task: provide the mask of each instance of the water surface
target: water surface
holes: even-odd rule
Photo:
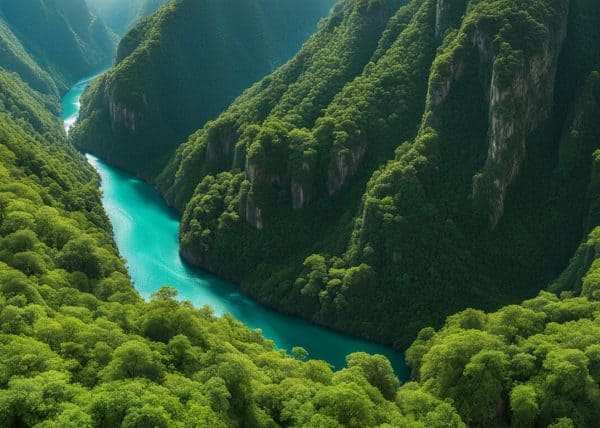
[[[325,360],[337,368],[344,367],[346,354],[359,351],[386,355],[391,361],[399,377],[405,379],[407,374],[402,355],[390,348],[332,331],[292,316],[285,315],[269,309],[242,294],[235,285],[198,269],[186,265],[179,256],[178,243],[179,218],[175,212],[169,209],[154,189],[149,185],[127,173],[112,167],[93,155],[87,155],[88,160],[100,174],[102,181],[103,203],[113,225],[115,240],[122,256],[126,259],[128,268],[136,288],[143,297],[147,298],[161,287],[167,285],[175,287],[182,299],[189,300],[196,306],[210,305],[218,316],[229,313],[250,327],[260,329],[266,337],[274,341],[277,347],[289,350],[294,346],[301,346],[307,350],[312,358]],[[76,121],[79,111],[79,99],[90,79],[79,82],[63,100],[63,119],[67,130]]]
[[[81,96],[92,80],[103,73],[103,71],[92,76],[84,78],[74,85],[68,93],[62,98],[62,114],[61,118],[63,121],[65,130],[68,132],[77,120],[81,106],[80,101]]]

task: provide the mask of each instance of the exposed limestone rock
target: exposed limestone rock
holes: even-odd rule
[[[564,0],[563,15],[557,19],[558,25],[547,24],[548,35],[536,52],[528,56],[520,52],[510,52],[514,55],[521,55],[522,63],[512,68],[508,83],[502,69],[507,66],[504,62],[502,50],[492,46],[495,35],[487,33],[476,24],[468,29],[468,46],[458,44],[445,60],[438,63],[438,76],[430,82],[427,104],[428,113],[424,118],[422,129],[437,126],[435,108],[444,102],[455,83],[463,77],[466,65],[464,59],[466,49],[476,48],[483,74],[486,101],[489,107],[488,148],[487,160],[481,172],[474,176],[472,196],[476,203],[487,207],[490,227],[495,228],[503,214],[507,189],[517,176],[526,154],[525,139],[549,115],[553,101],[555,76],[560,49],[566,34],[567,0]],[[437,4],[436,33],[445,31],[443,15],[457,5],[446,0],[439,0]]]
[[[502,66],[498,60],[494,61],[489,93],[489,104],[488,157],[483,172],[485,187],[477,185],[478,179],[474,180],[473,195],[474,199],[487,198],[489,205],[489,222],[492,229],[496,227],[504,211],[504,205],[507,189],[517,176],[526,154],[525,142],[527,135],[534,131],[542,121],[548,118],[553,104],[556,70],[561,47],[566,34],[566,7],[565,14],[562,18],[560,27],[553,33],[551,28],[548,28],[550,35],[536,54],[527,60],[522,68],[515,72],[508,85],[502,81],[498,68]]]
[[[218,129],[211,138],[207,138],[206,155],[207,161],[217,169],[220,170],[224,169],[230,166],[232,157],[233,157],[234,147],[237,137],[236,133],[230,129]]]
[[[283,178],[276,174],[271,174],[263,170],[259,166],[247,161],[246,170],[246,176],[250,183],[253,189],[262,184],[273,184],[283,188]],[[243,208],[242,213],[244,213],[247,222],[254,227],[260,230],[264,228],[263,217],[263,211],[257,204],[253,196],[252,189],[250,193],[243,202]]]
[[[282,177],[277,174],[271,174],[265,171],[257,165],[247,162],[246,173],[247,177],[252,184],[253,185],[268,183],[276,185],[283,187],[283,181]]]
[[[466,0],[438,0],[436,6],[436,13],[435,34],[438,39],[442,38],[446,30],[451,26],[456,26],[458,23],[466,7]]]
[[[356,174],[360,162],[365,154],[367,146],[363,141],[362,143],[356,145],[352,150],[346,149],[338,150],[334,155],[328,171],[328,192],[330,196],[336,193],[348,182],[350,178]]]
[[[140,129],[142,117],[140,113],[130,108],[123,105],[116,100],[115,90],[111,88],[108,88],[105,93],[106,101],[108,105],[111,127],[114,131],[121,127],[127,130],[131,134],[135,134]],[[146,95],[142,95],[141,100],[144,107],[148,107],[148,100]]]
[[[301,171],[302,177],[293,177],[291,181],[291,193],[293,210],[302,209],[314,196],[315,192],[314,179],[311,175],[313,172],[313,168],[307,161],[303,161]]]
[[[291,184],[292,204],[294,209],[299,209],[303,207],[306,201],[304,188],[302,184],[298,183],[294,180],[292,180]]]
[[[127,109],[127,108],[119,105],[112,100],[109,100],[109,111],[112,129],[115,130],[119,126],[123,126],[130,134],[135,134],[136,130],[136,125],[137,121],[135,112]]]
[[[245,203],[243,209],[245,214],[245,218],[246,222],[255,228],[260,230],[263,229],[263,217],[261,208],[259,208],[251,195],[248,195],[245,199]]]
[[[441,81],[437,82],[430,82],[427,103],[428,114],[425,115],[423,120],[422,129],[437,126],[436,116],[433,109],[443,103],[447,97],[454,83],[461,78],[464,72],[465,63],[461,60],[457,60],[450,63],[447,77]]]

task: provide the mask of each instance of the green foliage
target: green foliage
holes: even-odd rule
[[[0,5],[1,16],[0,21],[0,63],[4,69],[18,73],[22,79],[34,89],[44,94],[55,96],[65,92],[82,76],[94,72],[110,63],[113,57],[116,40],[100,20],[91,14],[84,0],[4,0]]]
[[[107,381],[125,379],[146,378],[158,383],[161,383],[164,377],[164,368],[160,361],[160,354],[154,352],[144,343],[133,340],[124,343],[114,350],[111,362],[100,372],[100,377]]]
[[[116,66],[91,86],[82,99],[81,121],[71,134],[77,147],[97,153],[119,166],[151,179],[158,174],[179,144],[192,132],[208,120],[216,116],[246,88],[292,56],[333,4],[333,0],[251,0],[213,0],[200,2],[196,0],[179,0],[170,2],[148,18],[143,20],[124,36],[118,50]],[[119,17],[126,18],[127,12],[119,1]],[[102,7],[110,7],[105,0]],[[135,1],[129,7],[135,8]]]
[[[378,389],[386,399],[390,400],[394,399],[398,385],[398,381],[388,360],[381,356],[374,356],[363,353],[355,353],[348,356],[347,360],[348,368],[356,367],[360,369],[367,380],[370,384]]]
[[[224,113],[187,138],[156,181],[168,202],[182,212],[181,251],[188,261],[237,282],[246,291],[267,304],[343,330],[402,347],[408,344],[422,327],[441,324],[445,316],[468,307],[490,310],[530,297],[558,276],[585,234],[597,224],[597,162],[590,162],[597,144],[599,50],[586,39],[598,40],[598,4],[590,1],[516,0],[435,2],[426,0],[373,2],[354,0],[339,3],[313,36],[292,60],[244,92]],[[565,277],[581,279],[588,265],[591,250],[584,251]],[[569,284],[552,288],[580,290],[581,284]],[[564,102],[553,108],[553,95]]]
[[[561,2],[473,1],[459,20],[464,3],[456,2],[446,20],[440,20],[434,0],[342,2],[293,61],[247,91],[227,112],[190,138],[159,179],[171,202],[183,208],[182,249],[187,259],[228,276],[247,279],[242,285],[267,302],[356,333],[402,344],[414,330],[464,305],[494,306],[527,293],[551,276],[573,248],[557,249],[557,242],[573,246],[582,223],[590,234],[563,275],[552,286],[562,297],[548,292],[489,314],[472,308],[448,317],[442,329],[423,328],[406,354],[414,380],[401,387],[385,357],[358,353],[347,356],[347,366],[335,373],[325,362],[310,360],[304,348],[293,348],[290,354],[228,316],[216,318],[211,310],[178,301],[175,289],[163,287],[146,303],[135,292],[111,238],[110,226],[101,206],[96,173],[68,143],[55,114],[55,101],[34,91],[15,74],[0,70],[0,426],[55,427],[287,426],[338,427],[592,426],[600,417],[600,265],[597,258],[596,184],[597,65],[575,72],[573,79],[588,78],[583,90],[555,115],[566,130],[549,151],[545,142],[550,124],[542,126],[526,140],[531,158],[513,186],[497,229],[489,230],[484,205],[469,199],[474,183],[487,183],[502,167],[486,169],[486,146],[481,143],[488,115],[481,78],[493,66],[499,90],[508,90],[546,40],[549,23],[561,16]],[[482,52],[467,43],[475,28],[494,35],[493,62],[481,61]],[[558,97],[573,83],[563,69],[557,79]],[[149,31],[152,18],[133,31],[133,36]],[[575,0],[572,12],[581,14],[584,0]],[[555,237],[536,233],[552,225]],[[510,117],[510,105],[498,106]],[[425,96],[430,65],[429,96]]]
[[[319,255],[325,261],[313,275],[311,252],[319,248],[326,254],[344,253],[353,218],[361,203],[360,197],[372,169],[381,161],[393,156],[397,138],[410,138],[418,125],[424,103],[427,71],[434,56],[437,43],[434,34],[435,2],[368,2],[341,2],[294,59],[261,82],[250,88],[220,117],[195,134],[183,145],[159,179],[159,184],[171,204],[185,208],[182,224],[182,249],[188,260],[232,279],[243,280],[242,286],[256,296],[287,311],[304,314],[338,328],[382,338],[388,333],[363,321],[389,298],[368,261],[350,267],[339,258]],[[359,315],[348,299],[364,299],[368,289],[368,302]],[[330,199],[343,186],[344,197]],[[397,35],[393,41],[388,40],[392,32]]]
[[[398,426],[422,427],[432,418],[438,417],[438,409],[423,408],[405,416],[396,400],[399,383],[388,361],[382,356],[348,355],[348,367],[334,373],[325,361],[309,360],[305,349],[279,350],[258,331],[251,330],[229,316],[216,318],[209,307],[195,308],[188,302],[179,302],[175,288],[162,288],[146,303],[135,291],[112,240],[110,226],[101,205],[98,177],[81,155],[69,145],[59,120],[47,109],[44,100],[14,74],[0,71],[0,236],[0,425],[26,427],[134,427],[347,426],[351,427]],[[446,413],[453,426],[462,426],[455,410]]]
[[[485,316],[480,324],[473,326],[457,323],[457,317],[471,317],[468,312],[451,317],[442,329],[434,333],[424,331],[407,352],[409,360],[415,369],[414,376],[423,390],[443,400],[451,400],[465,422],[471,426],[495,426],[508,424],[517,427],[542,426],[593,426],[599,417],[600,393],[597,366],[598,318],[600,314],[598,303],[583,297],[569,297],[561,299],[547,292],[542,292],[538,297],[524,302],[519,306],[508,306]]]

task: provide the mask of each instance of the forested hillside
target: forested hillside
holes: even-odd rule
[[[118,166],[148,178],[155,176],[164,166],[177,147],[193,131],[220,113],[247,87],[257,81],[292,56],[315,29],[320,18],[326,15],[334,0],[211,0],[207,1],[185,0],[173,0],[149,18],[140,22],[125,35],[119,46],[116,67],[95,82],[85,95],[79,125],[72,132],[74,143],[82,149],[98,154]]]
[[[278,350],[257,331],[252,331],[229,316],[216,318],[209,307],[199,308],[176,301],[176,290],[164,287],[148,302],[143,301],[134,289],[111,237],[111,227],[101,205],[99,178],[81,154],[69,144],[58,116],[57,97],[33,90],[17,73],[6,71],[0,61],[0,427],[230,427],[285,426],[362,427],[386,424],[423,427],[438,424],[463,425],[451,406],[424,392],[402,405],[396,399],[399,383],[385,357],[354,353],[347,358],[347,368],[334,372],[326,362],[308,360],[304,349]],[[423,396],[428,402],[417,403]]]
[[[135,291],[112,241],[111,230],[100,201],[98,177],[80,154],[69,145],[57,117],[48,110],[43,97],[26,86],[15,74],[0,70],[0,425],[6,427],[161,427],[292,426],[363,427],[383,424],[429,426],[429,421],[454,421],[452,426],[460,426],[460,418],[448,405],[428,394],[426,405],[395,403],[398,382],[388,361],[382,356],[350,354],[347,368],[335,373],[324,361],[309,361],[301,348],[280,352],[257,331],[249,330],[231,317],[215,318],[210,308],[193,308],[190,304],[176,302],[176,290],[163,288],[147,303]]]
[[[180,249],[188,261],[241,283],[242,288],[267,304],[364,337],[404,346],[424,326],[441,324],[447,314],[469,307],[492,309],[533,296],[558,276],[585,235],[596,223],[591,184],[592,154],[598,145],[595,70],[600,69],[600,3],[589,0],[392,1],[347,0],[337,5],[329,18],[291,61],[246,91],[228,110],[188,138],[159,177],[158,184],[168,201],[183,212]]]
[[[127,32],[136,22],[156,11],[156,10],[168,0],[130,0],[126,1],[120,0],[86,0],[92,11],[103,20],[108,27],[115,33],[121,36]]]
[[[44,97],[30,89],[17,75],[0,70],[0,330],[0,426],[43,427],[263,427],[280,426],[309,427],[448,427],[481,426],[546,426],[559,427],[592,426],[598,417],[599,398],[598,262],[585,269],[575,257],[570,270],[580,269],[582,297],[564,293],[561,299],[549,293],[489,315],[472,309],[451,317],[442,330],[424,329],[407,353],[415,381],[400,387],[385,357],[351,354],[345,369],[335,372],[324,362],[307,360],[303,349],[275,350],[273,344],[228,316],[216,319],[209,308],[197,308],[176,301],[176,291],[162,288],[149,303],[142,301],[134,290],[110,237],[110,228],[100,203],[97,176],[81,155],[68,145],[59,120],[47,108]],[[593,231],[581,252],[597,247],[599,232]],[[596,256],[593,251],[584,264],[590,265]]]
[[[0,5],[0,63],[4,69],[18,73],[35,90],[55,96],[63,93],[74,83],[83,76],[94,72],[111,64],[114,54],[116,40],[97,17],[91,14],[84,0],[1,0]]]
[[[401,387],[386,358],[359,353],[348,355],[346,368],[335,372],[324,362],[311,360],[303,349],[279,350],[261,335],[228,316],[216,318],[210,308],[177,301],[177,291],[165,286],[146,303],[136,292],[111,237],[111,227],[101,204],[98,176],[68,141],[59,118],[54,76],[39,64],[13,29],[3,39],[15,55],[0,57],[0,426],[31,427],[383,427],[449,428],[502,426],[567,428],[595,426],[600,418],[600,128],[600,6],[593,0],[491,0],[450,2],[446,0],[346,0],[292,61],[247,91],[225,113],[189,138],[160,177],[161,187],[172,203],[185,210],[182,232],[183,252],[190,261],[231,276],[248,278],[241,284],[270,303],[364,335],[402,342],[423,324],[439,320],[454,307],[511,304],[489,313],[470,308],[448,317],[439,330],[424,327],[406,353],[413,379]],[[39,32],[52,34],[56,21],[44,21]],[[59,6],[43,3],[53,13]],[[536,292],[553,280],[548,291]]]
[[[417,339],[407,351],[407,361],[412,367],[415,384],[404,384],[399,396],[414,387],[444,400],[450,400],[466,424],[473,427],[510,426],[517,427],[534,427],[538,426],[559,428],[594,427],[600,418],[600,339],[599,264],[597,259],[592,268],[583,273],[583,291],[581,297],[566,293],[559,298],[554,294],[543,292],[538,296],[519,305],[505,306],[497,312],[488,314],[472,309],[450,316],[440,332],[428,327],[420,332]],[[600,229],[596,229],[589,238],[597,245]]]

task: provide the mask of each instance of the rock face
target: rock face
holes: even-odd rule
[[[304,161],[302,164],[300,174],[295,174],[298,176],[291,179],[291,186],[292,206],[295,211],[301,209],[316,196],[316,189],[314,177],[315,173],[315,165],[308,161]]]
[[[353,149],[343,149],[338,151],[334,154],[332,162],[329,169],[327,186],[329,195],[333,195],[341,190],[356,173],[359,166],[360,162],[365,154],[367,146],[364,142],[356,145]]]
[[[482,198],[489,204],[489,222],[491,229],[495,228],[503,214],[507,189],[518,175],[523,161],[526,155],[526,137],[538,127],[540,123],[548,118],[552,110],[558,59],[566,33],[567,1],[558,20],[559,24],[556,28],[546,27],[548,35],[537,49],[535,54],[518,64],[515,69],[506,70],[506,65],[498,55],[493,58],[492,72],[489,91],[489,106],[488,157],[482,173],[474,179],[473,194],[475,200]],[[482,43],[484,52],[490,51],[484,46],[490,44],[489,39],[486,43]],[[479,36],[475,39],[485,40],[485,36]]]
[[[131,135],[136,135],[136,129],[140,127],[138,124],[140,121],[139,114],[134,110],[121,105],[116,102],[113,97],[109,97],[107,101],[111,123],[113,130],[122,127]]]
[[[446,30],[451,27],[456,27],[460,24],[460,19],[466,8],[467,0],[437,0],[436,10],[435,34],[438,39],[442,38]]]
[[[566,264],[579,243],[578,238],[598,188],[588,190],[591,151],[600,139],[576,130],[569,132],[571,143],[562,145],[561,132],[571,114],[588,129],[591,121],[573,111],[574,100],[563,94],[584,91],[582,83],[600,60],[600,49],[582,39],[600,40],[599,30],[581,17],[594,8],[589,0],[409,0],[350,0],[339,3],[317,33],[292,60],[247,90],[220,117],[184,142],[160,177],[159,186],[166,197],[184,210],[181,245],[201,261],[278,307],[339,328],[400,343],[423,326],[440,322],[450,313],[469,307],[490,308],[501,302],[524,300],[552,281],[560,266]],[[589,140],[584,151],[577,149],[584,137]],[[600,218],[598,205],[592,218]]]
[[[166,5],[146,19],[142,20],[123,37],[118,48],[117,64],[83,99],[79,127],[73,131],[73,140],[79,148],[93,152],[119,166],[151,180],[156,177],[176,148],[193,132],[215,117],[245,89],[291,57],[316,27],[318,20],[328,12],[333,0],[206,0],[180,0]],[[232,139],[223,134],[222,139],[212,140],[206,151],[207,160],[217,170],[231,166]]]
[[[248,224],[257,229],[260,230],[264,228],[263,222],[262,209],[257,206],[255,200],[250,196],[248,196],[245,205],[243,209],[245,213],[245,219]]]
[[[436,128],[436,108],[445,101],[450,91],[462,77],[466,66],[464,51],[476,48],[483,75],[479,77],[484,81],[486,102],[489,112],[488,141],[488,155],[483,169],[474,176],[472,197],[476,205],[483,206],[487,213],[490,227],[494,230],[502,216],[507,189],[519,174],[521,165],[526,155],[526,137],[538,127],[541,122],[547,119],[552,111],[557,63],[566,32],[568,1],[563,1],[555,21],[547,23],[544,36],[530,52],[514,51],[509,45],[493,46],[496,34],[485,29],[481,22],[472,23],[463,30],[466,41],[454,49],[449,60],[439,67],[442,78],[432,80],[428,97],[428,113],[425,117],[424,126]],[[447,15],[458,9],[457,2],[437,0],[436,33],[440,37],[451,20]]]
[[[206,161],[217,170],[223,170],[231,167],[231,164],[234,153],[234,145],[237,137],[235,131],[231,129],[227,129],[221,131],[213,137],[207,139],[206,154]]]

